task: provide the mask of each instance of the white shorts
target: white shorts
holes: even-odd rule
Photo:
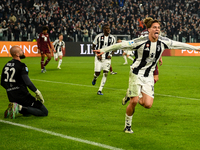
[[[54,53],[54,60],[58,58],[58,56],[63,56],[62,50],[61,52],[58,52]]]
[[[154,98],[154,80],[153,76],[145,77],[141,75],[134,75],[136,74],[132,73],[132,70],[131,68],[129,75],[129,87],[127,92],[128,96],[129,97],[133,97],[141,95],[141,91],[142,92],[148,95],[153,98]]]
[[[110,70],[111,60],[112,59],[104,59],[100,61],[100,59],[99,61],[95,55],[95,66],[94,71],[97,72],[101,72],[101,70],[109,71]]]
[[[124,54],[125,53],[127,54],[125,55],[134,56],[134,51],[124,50]]]

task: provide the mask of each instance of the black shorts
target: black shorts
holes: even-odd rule
[[[35,97],[34,97],[29,93],[28,95],[20,99],[17,99],[14,101],[11,102],[19,103],[18,104],[23,106],[21,111],[18,112],[22,114],[24,114],[22,115],[29,116],[31,114],[35,115],[36,116],[46,116],[48,115],[48,111],[44,105],[39,101],[36,101]],[[37,111],[30,108],[30,107],[39,109],[40,111],[37,110]],[[41,113],[42,111],[42,115]]]

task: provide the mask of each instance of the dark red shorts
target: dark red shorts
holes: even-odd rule
[[[154,72],[154,75],[158,75],[159,73],[157,64]]]
[[[40,50],[41,54],[46,54],[51,53],[50,50]]]

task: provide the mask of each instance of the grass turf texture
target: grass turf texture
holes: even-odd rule
[[[200,79],[199,74],[200,70],[199,57],[163,57],[163,64],[159,69],[159,80],[155,85],[155,96],[154,103],[151,109],[146,109],[139,105],[136,106],[136,111],[133,117],[133,122],[132,127],[134,134],[127,134],[123,133],[126,106],[121,106],[121,101],[125,94],[128,85],[129,65],[123,65],[124,61],[123,57],[113,57],[112,62],[113,70],[117,72],[117,75],[108,75],[107,81],[103,90],[103,96],[97,95],[98,90],[102,76],[99,77],[95,86],[91,84],[93,77],[94,57],[64,57],[60,70],[57,69],[57,63],[52,59],[46,68],[47,72],[44,74],[40,73],[40,58],[27,58],[23,60],[29,68],[29,76],[34,84],[41,92],[45,100],[45,105],[49,111],[49,117],[24,117],[20,115],[14,120],[2,118],[8,104],[8,100],[4,89],[0,86],[0,119],[30,126],[74,137],[124,149],[145,150],[198,150],[200,146],[200,132],[199,128],[200,120],[200,100],[199,87]],[[32,130],[3,123],[0,122],[0,149],[36,149],[40,150],[49,149],[103,149],[103,148],[70,140]],[[5,63],[12,58],[0,58],[0,68],[2,69]],[[30,91],[34,96],[34,93]]]

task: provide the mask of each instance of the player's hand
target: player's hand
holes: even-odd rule
[[[54,54],[56,51],[54,48],[53,50]]]
[[[101,56],[97,56],[98,60],[102,61],[100,60],[102,60],[102,56],[100,55]]]
[[[38,50],[38,54],[42,53],[41,52],[39,48]]]
[[[162,58],[163,57],[160,57],[159,62],[160,67],[163,63]]]
[[[108,59],[111,59],[111,56],[107,56]]]
[[[38,100],[42,102],[43,103],[44,103],[44,99],[40,91],[37,89],[35,92],[36,96],[36,100]]]
[[[100,49],[96,50],[93,50],[93,53],[94,51],[97,55],[98,56],[102,55],[103,53],[104,55],[104,52],[100,52]]]
[[[154,83],[156,83],[159,79],[158,75],[154,75]]]

